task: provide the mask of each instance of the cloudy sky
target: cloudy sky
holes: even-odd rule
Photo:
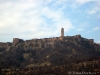
[[[60,31],[61,27],[64,27],[65,32],[65,36],[71,36],[79,34],[83,37],[86,38],[90,39],[94,39],[95,42],[100,42],[100,0],[0,0],[0,42],[12,42],[13,38],[18,38],[26,40],[36,38],[44,38],[55,37],[59,37],[60,35]]]

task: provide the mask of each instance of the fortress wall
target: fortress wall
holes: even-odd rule
[[[13,45],[14,45],[18,43],[23,42],[23,40],[18,38],[13,38]]]
[[[94,39],[89,39],[90,43],[93,43],[94,41]]]
[[[76,35],[76,38],[81,38],[81,35]]]
[[[59,37],[52,37],[52,38],[43,38],[43,39],[41,39],[41,41],[54,41],[54,40],[59,40]],[[39,40],[40,40],[40,39]]]

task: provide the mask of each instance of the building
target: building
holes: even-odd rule
[[[61,40],[65,39],[64,38],[64,28],[62,26],[61,31],[60,41]]]

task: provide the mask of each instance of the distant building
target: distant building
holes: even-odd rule
[[[60,41],[61,40],[65,39],[64,38],[64,28],[62,26],[61,31]]]
[[[61,31],[61,36],[64,36],[64,28],[62,26]]]
[[[64,33],[64,28],[62,27],[60,31],[61,35],[60,33],[60,37],[56,37],[48,38],[41,38],[43,39],[34,38],[30,40],[25,40],[28,42],[33,42],[40,45],[41,46],[42,46],[41,42],[45,42],[45,43],[53,45],[53,41],[59,41],[59,40],[63,41],[67,41],[71,39],[72,37],[74,41],[76,39],[79,41],[85,40],[90,42],[91,43],[95,42],[94,41],[94,39],[90,39],[82,38],[80,34],[73,36],[65,36]],[[16,45],[19,43],[23,42],[24,40],[17,38],[13,38],[13,43],[11,44]],[[9,42],[8,44],[10,44]],[[50,43],[47,43],[48,42]],[[2,44],[2,43],[1,42],[1,44]]]

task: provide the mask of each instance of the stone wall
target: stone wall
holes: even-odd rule
[[[21,42],[23,42],[23,40],[18,38],[13,38],[13,43],[11,44],[15,45]]]
[[[90,43],[94,43],[94,39],[89,39]]]

